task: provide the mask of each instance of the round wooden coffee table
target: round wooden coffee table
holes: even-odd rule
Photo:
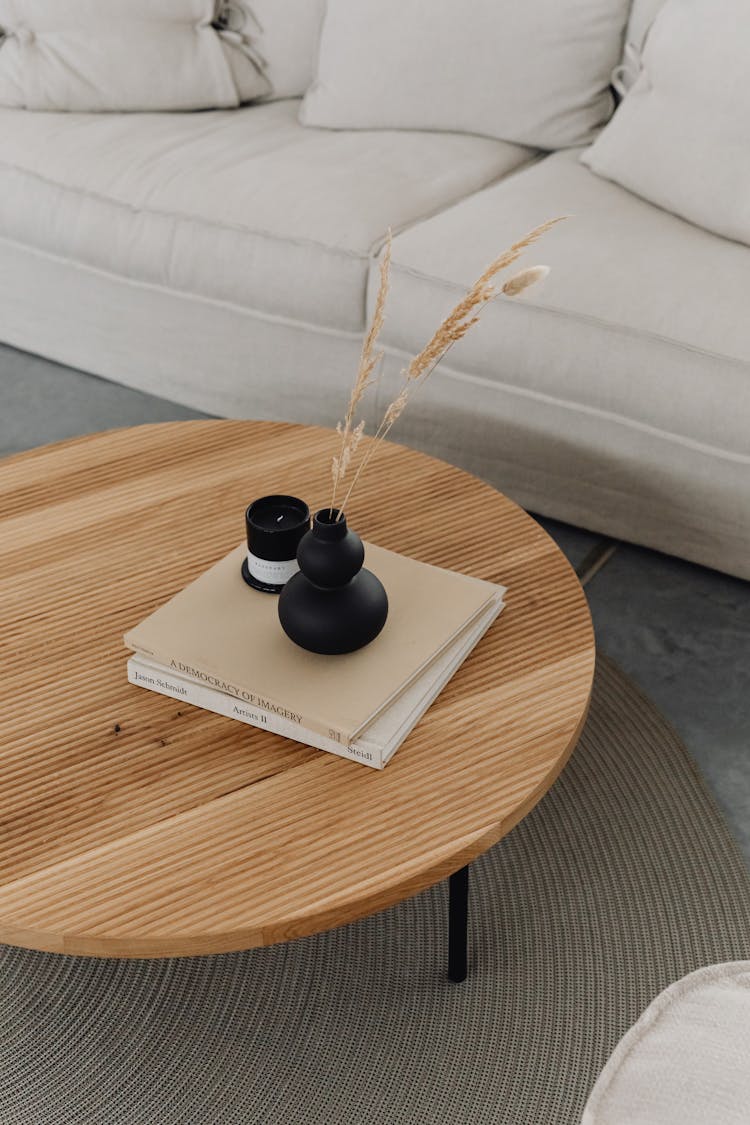
[[[508,585],[507,608],[383,772],[376,771],[133,687],[126,682],[123,633],[242,540],[244,507],[253,497],[275,491],[301,495],[314,506],[326,503],[334,435],[327,430],[272,423],[210,421],[143,426],[81,438],[9,458],[0,465],[2,624],[0,694],[0,941],[43,950],[96,956],[155,957],[215,953],[284,941],[359,919],[451,875],[451,976],[464,976],[467,864],[510,830],[549,788],[575,745],[586,715],[594,664],[594,641],[586,601],[574,573],[551,539],[530,517],[490,486],[440,461],[395,445],[383,447],[348,514],[350,524],[366,538],[420,559]]]

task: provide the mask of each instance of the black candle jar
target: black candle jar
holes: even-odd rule
[[[310,512],[307,504],[301,499],[286,495],[270,495],[256,500],[246,509],[247,555],[242,564],[242,576],[249,585],[261,591],[279,594],[289,579],[298,571],[297,554],[298,545],[310,527]]]

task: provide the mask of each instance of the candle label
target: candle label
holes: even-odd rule
[[[260,558],[249,551],[247,555],[248,569],[251,575],[260,582],[269,585],[284,585],[299,569],[296,558],[289,560],[275,561]]]

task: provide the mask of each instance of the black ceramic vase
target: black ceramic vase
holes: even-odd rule
[[[297,554],[299,570],[285,585],[279,599],[278,610],[281,625],[290,639],[308,651],[331,655],[352,652],[370,643],[382,630],[388,614],[388,599],[383,585],[375,575],[363,568],[364,547],[358,535],[348,529],[345,516],[337,520],[338,511],[322,509],[314,517],[312,528],[300,541]]]

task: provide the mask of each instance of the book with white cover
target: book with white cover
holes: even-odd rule
[[[137,655],[128,660],[128,678],[131,683],[210,711],[379,769],[384,767],[457,669],[469,654],[502,610],[502,593],[498,590],[482,614],[463,630],[396,698],[363,732],[347,744],[305,727],[299,723],[251,704],[243,698],[208,686],[203,682]]]
[[[246,547],[238,547],[125,634],[125,644],[143,658],[221,692],[243,698],[248,704],[348,746],[469,626],[476,622],[504,589],[495,584],[414,560],[367,543],[365,563],[383,582],[389,598],[389,617],[379,637],[362,649],[344,655],[328,656],[307,652],[291,642],[279,625],[276,597],[250,588],[239,573]]]

